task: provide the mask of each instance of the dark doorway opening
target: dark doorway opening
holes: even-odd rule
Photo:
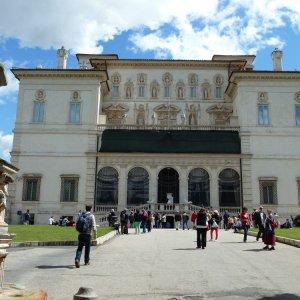
[[[161,203],[167,203],[168,201],[167,194],[171,194],[173,198],[173,203],[179,203],[179,177],[178,173],[175,169],[171,168],[166,168],[162,170],[161,170],[158,176],[158,202]]]
[[[166,216],[166,228],[175,228],[174,216]]]

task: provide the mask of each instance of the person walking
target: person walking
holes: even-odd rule
[[[262,235],[263,237],[265,227],[264,227],[266,216],[267,215],[263,212],[263,208],[261,205],[258,212],[257,210],[253,215],[253,219],[255,223],[258,228],[258,232],[256,238],[257,241],[259,241],[259,239],[261,236]]]
[[[181,221],[181,215],[178,210],[175,214],[175,222],[176,230],[179,230]]]
[[[242,214],[241,212],[240,219],[242,224],[242,228],[244,231],[244,236],[243,241],[246,242],[247,242],[247,237],[248,231],[250,227],[250,217],[248,211],[249,210],[245,207],[242,208]]]
[[[24,221],[25,219],[24,225],[29,225],[30,219],[30,212],[28,208],[26,212],[24,215]]]
[[[86,212],[83,212],[79,218],[76,225],[76,229],[79,231],[78,238],[78,247],[76,251],[75,262],[75,264],[76,268],[80,268],[80,260],[84,245],[85,247],[84,259],[85,265],[90,265],[90,257],[91,235],[92,231],[93,233],[93,238],[95,239],[97,238],[97,234],[96,223],[94,215],[91,213],[92,207],[92,205],[86,205]]]
[[[197,216],[196,221],[197,239],[197,248],[200,248],[204,249],[206,248],[207,234],[207,230],[208,224],[207,222],[208,220],[205,208],[201,208],[198,213]]]
[[[189,231],[188,220],[189,222],[189,216],[185,211],[182,217],[183,226],[183,230],[185,230],[186,227]]]
[[[140,230],[142,219],[142,214],[139,209],[136,209],[136,210],[133,217],[134,217],[134,222],[133,222],[135,230],[135,234],[140,234]]]
[[[263,241],[265,245],[266,246],[262,249],[269,250],[275,250],[275,244],[276,238],[275,233],[275,229],[277,226],[276,220],[274,218],[271,210],[267,210],[266,218],[265,220],[265,224],[264,228],[265,228],[263,236]]]
[[[221,220],[220,215],[219,217],[219,212],[216,210],[214,210],[208,222],[210,230],[210,241],[213,241],[213,232],[215,232],[215,241],[219,240],[218,239],[218,234],[219,224]]]

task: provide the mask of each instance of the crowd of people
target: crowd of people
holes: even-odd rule
[[[253,213],[249,213],[247,208],[243,207],[241,213],[232,214],[227,211],[221,214],[216,210],[210,210],[202,207],[198,212],[194,211],[190,215],[185,212],[176,211],[174,217],[174,223],[170,223],[165,213],[156,212],[152,212],[144,208],[134,210],[124,209],[118,217],[113,208],[108,217],[109,225],[115,227],[119,234],[128,234],[128,228],[134,228],[136,234],[151,232],[152,228],[171,228],[187,230],[191,227],[197,231],[197,248],[206,249],[207,235],[209,233],[209,241],[217,241],[219,237],[219,229],[232,230],[234,233],[243,232],[243,242],[247,243],[248,231],[250,227],[254,227],[258,229],[256,236],[256,241],[262,240],[264,244],[263,250],[275,250],[275,228],[292,228],[293,219],[288,219],[280,226],[277,214],[268,209],[265,213],[262,206],[257,209],[253,209]]]

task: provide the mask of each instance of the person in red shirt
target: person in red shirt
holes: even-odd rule
[[[196,211],[193,211],[192,215],[191,216],[191,221],[193,224],[193,228],[196,229],[196,224],[195,223],[197,218],[197,214]]]
[[[240,220],[242,224],[242,228],[244,231],[244,237],[243,241],[245,242],[247,241],[247,237],[248,231],[250,227],[250,216],[246,207],[243,207],[240,216]]]

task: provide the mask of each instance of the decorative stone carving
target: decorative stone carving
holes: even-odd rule
[[[113,84],[120,84],[121,80],[121,77],[119,73],[115,73],[111,76],[111,80]]]
[[[267,92],[258,92],[258,96],[257,101],[261,103],[267,103],[268,99],[268,95]]]
[[[135,105],[136,121],[136,122],[136,124],[139,125],[145,125],[148,113],[148,104],[146,104],[146,110],[143,104],[140,104],[137,109],[136,104]]]
[[[74,90],[76,91],[72,91],[71,94],[71,100],[74,101],[80,101],[81,98],[80,93],[78,90]]]
[[[190,86],[197,86],[198,84],[198,75],[193,73],[191,74],[189,74],[188,77],[188,82]]]
[[[137,83],[140,85],[146,84],[147,76],[146,74],[142,73],[138,74],[137,75]]]
[[[103,108],[103,112],[107,115],[107,118],[108,124],[122,124],[125,122],[127,115],[126,113],[130,110],[127,107],[120,104],[114,105],[113,104],[105,108]]]
[[[219,103],[217,104],[212,106],[207,109],[207,112],[212,116],[214,124],[217,125],[225,125],[233,111],[232,107]]]
[[[297,103],[300,103],[300,91],[295,93],[295,98],[294,98]]]
[[[215,76],[215,82],[216,86],[220,86],[223,85],[224,81],[224,79],[222,75],[218,74]]]
[[[128,80],[125,85],[125,98],[130,99],[132,98],[133,94],[134,86],[131,80]]]
[[[200,105],[199,103],[197,107],[195,104],[191,104],[189,107],[187,103],[186,105],[186,110],[188,117],[188,125],[198,125],[198,116],[200,109]]]
[[[207,80],[205,80],[205,82],[201,85],[202,89],[202,98],[205,100],[207,100],[211,98],[211,86]]]
[[[150,88],[151,94],[151,98],[156,98],[154,99],[158,98],[159,90],[159,85],[157,81],[152,81],[151,84]]]
[[[184,97],[184,85],[183,81],[179,81],[176,85],[176,95],[177,99],[183,99]]]
[[[169,73],[164,73],[162,77],[162,81],[164,82],[165,86],[170,86],[172,84],[173,80],[173,76]]]
[[[155,114],[157,117],[157,124],[165,126],[172,125],[176,125],[177,123],[177,116],[180,111],[180,110],[177,106],[173,105],[168,105],[162,104],[154,109]]]
[[[41,89],[40,89],[36,91],[35,96],[36,100],[40,101],[44,101],[46,96],[45,91]]]

